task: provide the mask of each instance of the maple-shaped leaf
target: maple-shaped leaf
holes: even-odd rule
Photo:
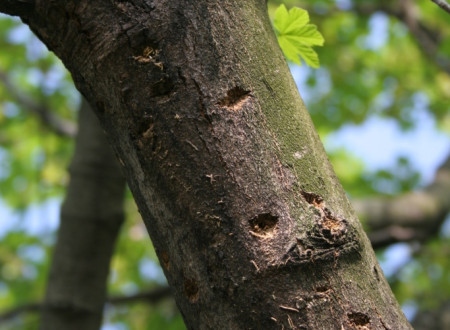
[[[310,67],[317,68],[320,66],[318,56],[312,47],[313,46],[322,46],[324,42],[324,38],[323,37],[315,25],[309,24],[309,15],[307,11],[300,8],[294,7],[288,11],[283,3],[276,9],[275,13],[274,26],[276,30],[279,44],[287,59],[297,64],[301,65],[300,56]]]

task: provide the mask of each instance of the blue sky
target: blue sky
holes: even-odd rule
[[[365,162],[368,172],[393,166],[400,155],[408,158],[413,166],[422,175],[422,185],[432,181],[436,169],[444,162],[450,152],[450,139],[447,133],[438,130],[434,119],[427,110],[427,101],[425,96],[417,94],[415,105],[411,111],[415,117],[415,127],[405,132],[394,119],[378,117],[375,113],[360,125],[350,124],[345,125],[340,129],[327,136],[324,142],[325,148],[329,151],[343,147]],[[329,92],[331,87],[327,73],[324,69],[316,75],[319,88],[312,90],[306,85],[307,76],[312,69],[305,66],[291,66],[291,71],[306,105],[315,97]]]

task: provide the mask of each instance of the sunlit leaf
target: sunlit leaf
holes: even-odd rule
[[[324,42],[324,38],[317,29],[315,25],[309,24],[309,17],[308,12],[300,8],[294,7],[288,11],[284,5],[279,6],[275,12],[274,26],[276,30],[279,43],[287,59],[297,64],[301,65],[300,57],[310,66],[317,69],[320,65],[318,56],[312,46],[322,46]]]

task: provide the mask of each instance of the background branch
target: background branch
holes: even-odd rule
[[[139,302],[151,304],[155,304],[159,302],[164,299],[171,297],[171,292],[169,287],[165,286],[166,287],[159,287],[132,295],[122,296],[115,296],[109,297],[105,303],[116,306]],[[26,304],[21,306],[15,307],[0,314],[0,323],[6,322],[25,313],[40,312],[44,307],[44,303],[40,302],[38,303],[34,303]]]
[[[384,12],[387,15],[395,17],[401,21],[406,25],[417,42],[420,48],[427,57],[434,62],[437,66],[448,74],[450,74],[450,59],[449,59],[436,53],[440,42],[440,36],[439,32],[435,31],[424,24],[418,18],[415,12],[414,3],[408,0],[402,0],[399,7],[390,5],[379,4],[375,5],[371,4],[354,5],[353,10],[360,15],[371,15],[378,11]]]
[[[124,219],[124,195],[126,183],[121,171],[121,167],[108,143],[98,120],[86,100],[82,99],[79,115],[79,132],[75,141],[75,151],[69,168],[70,178],[65,199],[61,209],[60,225],[47,282],[46,296],[41,315],[41,329],[49,330],[53,329],[78,330],[98,329],[101,325],[103,310],[107,292],[107,278],[109,271],[111,258],[117,237]]]
[[[57,135],[73,138],[75,137],[77,131],[77,127],[75,123],[57,116],[48,108],[42,104],[36,102],[25,94],[20,92],[20,89],[15,86],[10,80],[6,72],[0,71],[0,80],[13,99],[25,109],[35,114],[41,121],[45,125],[53,130]]]
[[[364,200],[358,200],[352,201],[355,209],[369,229],[369,236],[374,247],[382,247],[396,242],[417,240],[422,241],[436,234],[450,211],[450,155],[437,171],[432,183],[420,191],[412,192],[405,194],[395,198],[376,198]]]
[[[440,1],[442,0],[430,0],[436,4],[445,11],[449,13],[450,15],[450,4],[449,4],[444,0]]]

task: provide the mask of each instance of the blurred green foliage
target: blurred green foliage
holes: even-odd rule
[[[325,46],[317,49],[321,64],[320,70],[308,70],[306,82],[309,93],[308,108],[321,137],[325,141],[330,134],[349,124],[360,124],[375,116],[394,119],[405,131],[415,128],[417,100],[425,98],[423,109],[435,119],[439,130],[450,132],[450,76],[434,59],[429,57],[401,19],[382,10],[386,7],[397,10],[397,2],[379,1],[274,1],[269,1],[269,14],[273,16],[275,9],[283,2],[288,9],[295,5],[308,10],[312,23],[318,26],[325,39]],[[66,171],[73,148],[72,139],[58,136],[25,107],[0,82],[0,200],[15,211],[15,217],[4,218],[0,212],[0,228],[10,221],[16,221],[15,226],[0,232],[0,310],[42,300],[55,232],[35,233],[28,228],[25,214],[30,205],[37,205],[54,197],[62,199],[68,179]],[[9,80],[21,94],[27,95],[35,102],[43,105],[62,118],[75,122],[79,100],[68,73],[63,70],[60,61],[47,51],[19,20],[0,15],[0,72],[6,72]],[[153,248],[129,193],[126,204],[127,220],[121,233],[112,262],[109,289],[111,295],[125,295],[163,285],[164,281]],[[400,303],[412,303],[419,308],[432,308],[449,299],[450,285],[450,240],[443,236],[421,246],[390,281]],[[352,198],[368,197],[381,194],[393,196],[417,187],[421,176],[407,158],[400,156],[392,167],[368,172],[366,163],[346,149],[336,149],[329,155],[346,190]],[[166,299],[157,304],[133,303],[116,307],[108,305],[105,311],[105,323],[109,329],[185,329],[173,301]],[[420,22],[430,30],[438,45],[437,53],[440,58],[450,59],[450,34],[448,15],[431,2],[417,2],[416,6]],[[24,329],[36,329],[38,315],[24,314],[8,323],[11,328]],[[374,34],[375,22],[385,29]]]
[[[418,308],[426,310],[436,309],[449,300],[450,284],[450,239],[447,237],[438,237],[421,247],[420,252],[415,255],[412,261],[407,264],[394,276],[390,279],[390,283],[401,301],[413,301]]]
[[[13,97],[4,83],[0,83],[0,195],[3,200],[16,209],[24,209],[32,203],[40,202],[50,197],[63,195],[67,180],[66,168],[73,148],[72,141],[58,137],[39,122],[33,114]],[[77,107],[79,102],[79,97],[68,74],[59,60],[45,48],[19,20],[2,16],[0,20],[0,73],[6,74],[8,81],[17,91],[20,95],[25,95],[36,103],[44,106],[59,116],[75,121]]]

